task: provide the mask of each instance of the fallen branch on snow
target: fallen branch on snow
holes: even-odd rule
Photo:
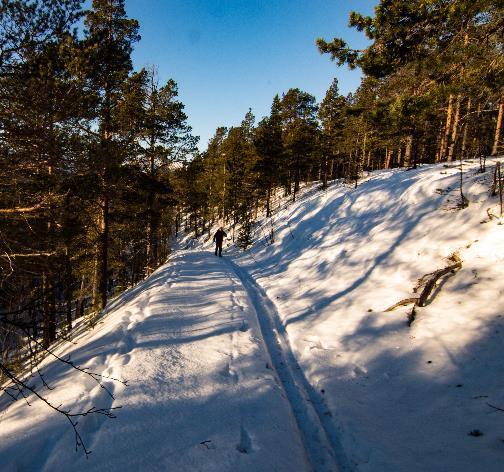
[[[436,286],[438,280],[442,277],[450,273],[455,274],[462,266],[462,262],[458,254],[454,253],[447,259],[453,262],[452,264],[442,269],[440,269],[432,273],[425,276],[420,280],[422,285],[426,279],[424,288],[419,296],[417,305],[420,307],[423,307],[427,305],[427,301],[431,293]]]
[[[504,409],[502,408],[497,407],[487,402],[487,405],[492,408],[496,411],[499,411],[504,412]]]
[[[387,312],[388,312],[392,311],[400,306],[404,306],[414,303],[412,304],[416,304],[418,301],[418,297],[414,297],[412,298],[408,298],[401,300],[385,310]]]
[[[453,253],[448,259],[452,263],[446,267],[425,275],[419,279],[418,283],[414,290],[415,294],[423,285],[423,289],[418,297],[412,297],[401,300],[388,308],[384,311],[388,312],[392,311],[398,307],[413,304],[413,308],[411,312],[408,316],[409,325],[411,325],[415,318],[415,307],[423,307],[432,301],[434,297],[430,300],[429,299],[439,280],[443,277],[449,274],[455,274],[462,266],[462,261],[457,253]]]

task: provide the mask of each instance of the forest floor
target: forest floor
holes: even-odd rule
[[[262,219],[255,230],[255,245],[244,253],[229,245],[221,259],[213,255],[210,240],[186,241],[153,275],[112,302],[93,331],[76,330],[75,343],[58,346],[59,355],[71,354],[74,363],[107,376],[129,380],[127,384],[104,380],[114,399],[86,376],[48,358],[41,367],[53,390],[43,392],[55,403],[76,410],[122,406],[115,419],[89,415],[77,425],[87,447],[93,451],[88,460],[76,446],[69,422],[35,399],[30,407],[20,401],[10,404],[7,396],[0,397],[0,454],[2,471],[134,471],[388,471],[500,471],[504,458],[504,412],[504,340],[504,225],[498,216],[498,199],[489,196],[494,160],[490,160],[487,173],[477,173],[478,163],[465,163],[464,190],[470,207],[458,210],[458,168],[440,165],[372,173],[355,189],[336,182],[325,192],[307,188],[296,203],[284,206],[270,219]],[[425,307],[417,307],[410,327],[412,305],[385,310],[402,299],[419,295],[412,290],[423,276],[444,267],[455,252],[462,261],[462,269],[441,279]],[[269,244],[270,227],[274,226],[275,244]]]

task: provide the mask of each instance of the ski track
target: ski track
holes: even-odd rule
[[[350,467],[338,438],[338,432],[334,424],[330,419],[332,415],[317,392],[312,387],[304,376],[300,367],[290,347],[287,333],[274,304],[257,282],[242,268],[229,258],[224,258],[240,280],[256,313],[265,346],[291,408],[305,452],[314,472],[351,472]]]

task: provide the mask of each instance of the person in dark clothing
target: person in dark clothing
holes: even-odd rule
[[[216,243],[215,254],[217,257],[217,253],[221,258],[222,256],[222,245],[224,239],[227,235],[221,226],[214,235],[213,240]]]

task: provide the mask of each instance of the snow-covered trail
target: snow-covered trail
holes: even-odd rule
[[[291,349],[287,333],[273,301],[269,299],[266,293],[248,273],[231,260],[227,259],[228,264],[232,267],[240,279],[255,310],[265,344],[275,369],[292,409],[307,454],[314,470],[341,471],[346,471],[350,469],[341,446],[335,426],[331,419],[332,414],[319,395],[309,383],[303,373]]]
[[[79,426],[84,442],[93,452],[87,461],[81,452],[75,452],[72,432],[65,420],[36,400],[30,408],[18,401],[0,414],[0,454],[2,471],[26,470],[49,471],[120,471],[131,470],[154,471],[257,471],[328,471],[337,470],[330,464],[323,465],[313,453],[315,437],[307,442],[305,434],[299,434],[298,423],[292,415],[291,394],[285,395],[282,372],[276,372],[260,328],[247,291],[232,266],[207,251],[181,251],[147,280],[112,303],[107,315],[94,331],[82,334],[74,347],[66,347],[60,354],[71,354],[75,363],[111,377],[128,379],[129,386],[107,384],[114,390],[115,400],[110,399],[99,386],[94,386],[80,373],[70,371],[58,363],[50,362],[43,369],[55,390],[46,394],[56,403],[82,410],[92,405],[100,408],[122,406],[114,420],[98,417],[85,417]]]

